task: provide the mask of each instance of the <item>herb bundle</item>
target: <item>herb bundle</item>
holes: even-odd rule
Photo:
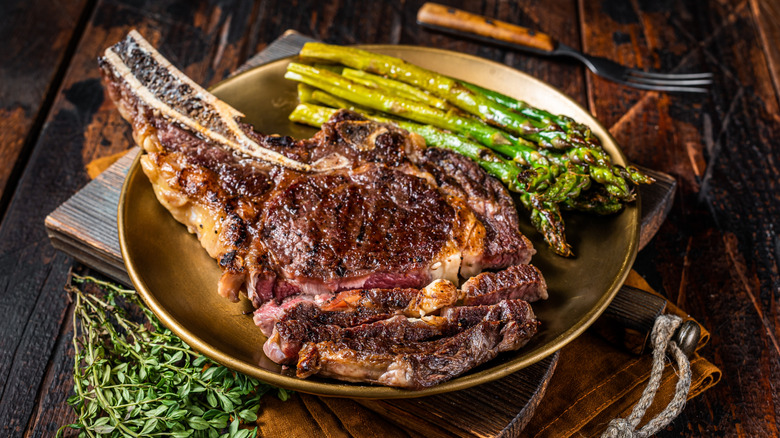
[[[256,421],[260,398],[273,387],[224,367],[197,353],[163,325],[141,301],[137,293],[93,278],[73,276],[73,282],[83,286],[89,283],[99,286],[103,294],[88,293],[72,285],[67,287],[75,302],[73,347],[75,352],[74,375],[74,395],[67,400],[78,414],[77,423],[61,427],[58,436],[68,427],[80,430],[79,436],[107,435],[112,436],[232,437],[243,438],[257,436],[257,429],[240,428],[242,424]],[[286,400],[289,393],[278,388],[279,399]]]

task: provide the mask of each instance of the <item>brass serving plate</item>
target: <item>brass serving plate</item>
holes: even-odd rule
[[[584,331],[606,308],[627,276],[637,251],[639,223],[639,212],[635,203],[619,214],[607,218],[572,213],[565,216],[568,238],[577,254],[577,258],[565,259],[553,254],[524,219],[521,231],[531,238],[538,251],[532,262],[543,271],[549,286],[550,300],[532,305],[542,324],[540,331],[527,346],[516,352],[501,355],[494,360],[457,378],[434,387],[418,391],[346,383],[325,379],[299,379],[264,356],[261,348],[264,338],[246,313],[252,306],[245,300],[237,305],[229,302],[216,294],[220,270],[199,244],[157,201],[136,159],[125,181],[119,205],[119,234],[122,251],[129,275],[145,301],[164,323],[195,349],[229,367],[275,385],[312,394],[364,398],[399,398],[425,396],[462,389],[500,378],[528,366],[557,351]],[[430,48],[403,46],[365,46],[370,50],[403,58],[413,63],[517,97],[555,113],[568,115],[591,126],[615,161],[625,165],[626,161],[614,139],[586,110],[552,87],[530,76],[503,65],[473,56]],[[315,131],[288,121],[287,116],[297,102],[295,83],[282,79],[288,60],[280,60],[251,70],[222,82],[211,90],[219,97],[245,113],[247,122],[252,123],[259,132],[285,134],[304,139]]]

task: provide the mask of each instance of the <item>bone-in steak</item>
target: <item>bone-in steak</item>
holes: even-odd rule
[[[339,111],[309,140],[254,133],[252,127],[239,122],[241,114],[181,74],[134,31],[100,58],[101,72],[112,100],[132,127],[135,141],[145,149],[140,163],[162,205],[197,238],[223,270],[218,292],[234,301],[244,291],[257,308],[253,319],[268,338],[263,350],[272,361],[296,366],[299,378],[314,375],[409,388],[424,388],[457,376],[503,352],[520,348],[533,336],[539,324],[526,300],[546,298],[546,284],[537,269],[527,265],[534,251],[529,241],[519,233],[517,213],[507,190],[472,161],[450,151],[427,147],[421,138],[389,124],[375,123],[349,111]],[[461,289],[456,288],[460,279],[469,277]]]
[[[457,284],[460,276],[467,278],[487,268],[497,269],[528,262],[534,251],[529,241],[519,233],[517,214],[507,191],[473,162],[452,152],[425,147],[424,140],[392,125],[370,122],[353,113],[340,112],[311,139],[297,141],[287,137],[260,135],[236,121],[240,114],[192,82],[170,65],[135,32],[108,50],[99,63],[109,94],[132,127],[134,138],[146,151],[141,163],[161,203],[198,238],[210,255],[218,260],[223,272],[218,291],[235,301],[244,290],[257,307],[271,299],[302,293],[313,295],[360,288],[422,287],[440,277]]]

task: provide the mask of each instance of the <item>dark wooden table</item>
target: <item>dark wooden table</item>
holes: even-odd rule
[[[44,217],[87,182],[86,163],[130,147],[130,130],[104,95],[95,62],[98,53],[136,27],[197,82],[211,86],[289,28],[335,44],[370,43],[426,45],[469,53],[504,63],[550,83],[586,107],[609,129],[633,162],[672,174],[679,182],[672,213],[652,242],[638,256],[635,268],[652,285],[712,330],[712,340],[703,354],[724,371],[722,383],[694,400],[661,436],[780,436],[780,274],[778,264],[780,257],[780,156],[777,145],[780,140],[780,4],[756,0],[626,1],[547,0],[448,2],[454,6],[546,31],[568,45],[636,67],[671,72],[714,71],[716,80],[710,93],[701,95],[668,94],[635,90],[597,78],[578,64],[539,58],[425,31],[414,22],[421,1],[236,1],[10,0],[0,2],[0,341],[0,423],[3,436],[48,436],[75,417],[65,401],[71,392],[71,306],[62,286],[74,261],[51,247],[44,229]]]

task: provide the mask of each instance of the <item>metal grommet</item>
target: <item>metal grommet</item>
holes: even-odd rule
[[[692,320],[687,320],[679,327],[675,334],[673,339],[684,354],[689,358],[690,358],[695,351],[701,337],[701,328],[698,323]]]

